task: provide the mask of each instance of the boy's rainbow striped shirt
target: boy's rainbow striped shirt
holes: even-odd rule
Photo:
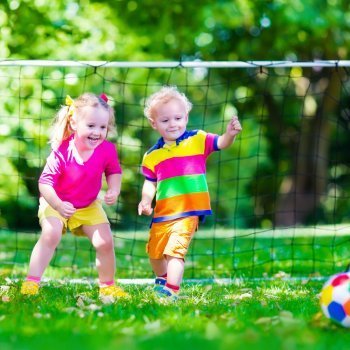
[[[187,131],[171,145],[166,144],[162,138],[149,150],[145,153],[142,164],[142,172],[146,179],[153,182],[157,182],[156,204],[154,210],[154,214],[152,222],[160,222],[167,221],[189,216],[198,216],[202,219],[207,215],[212,214],[208,189],[206,178],[206,159],[213,152],[219,150],[217,143],[219,136],[199,130]]]

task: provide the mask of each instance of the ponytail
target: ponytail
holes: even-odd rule
[[[71,126],[71,118],[74,118],[74,120],[79,117],[82,108],[89,106],[96,107],[100,106],[108,111],[109,115],[108,130],[108,134],[116,134],[114,111],[112,107],[108,103],[108,97],[104,94],[97,96],[91,93],[85,93],[74,100],[68,95],[67,96],[65,102],[65,106],[62,106],[58,112],[53,122],[50,140],[51,147],[56,150],[60,146],[62,142],[70,137],[74,132]]]
[[[70,119],[74,112],[74,101],[68,94],[65,101],[66,105],[61,107],[57,114],[55,118],[52,126],[52,130],[50,140],[51,147],[54,149],[57,149],[63,141],[67,139],[73,132],[70,123]]]

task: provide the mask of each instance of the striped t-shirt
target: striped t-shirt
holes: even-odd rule
[[[206,178],[206,158],[214,151],[220,150],[217,145],[218,135],[207,133],[201,130],[194,130],[192,131],[187,131],[171,145],[166,144],[162,138],[144,155],[142,166],[142,172],[146,179],[153,182],[157,182],[156,203],[152,222],[160,222],[167,221],[189,216],[198,216],[203,219],[205,215],[212,214],[208,189]]]

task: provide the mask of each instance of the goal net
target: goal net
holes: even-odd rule
[[[276,276],[306,277],[325,276],[345,269],[349,260],[350,158],[349,61],[291,62],[93,62],[37,61],[0,61],[0,274],[22,275],[26,271],[32,249],[41,232],[37,218],[38,198],[38,179],[50,150],[48,142],[49,129],[54,116],[68,94],[74,98],[85,92],[106,93],[115,111],[118,134],[115,138],[123,171],[122,190],[117,205],[105,208],[110,220],[114,237],[119,278],[144,278],[153,277],[145,250],[151,217],[137,216],[137,210],[143,179],[140,169],[143,154],[155,143],[158,137],[143,114],[145,98],[165,85],[176,85],[194,105],[189,118],[188,129],[201,129],[213,133],[223,133],[230,116],[239,115],[243,130],[231,147],[210,156],[207,163],[207,177],[213,212],[199,228],[186,258],[185,278],[264,278]],[[47,275],[60,276],[68,269],[73,276],[96,275],[94,264],[94,251],[87,239],[74,237],[69,232],[58,246]]]

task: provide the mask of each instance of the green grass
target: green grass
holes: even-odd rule
[[[350,237],[346,235],[348,230],[340,226],[327,226],[316,228],[301,228],[259,231],[247,230],[234,231],[230,230],[200,231],[196,234],[186,258],[186,265],[185,278],[210,278],[214,277],[225,278],[239,277],[252,278],[271,277],[282,271],[289,275],[303,277],[311,275],[327,276],[344,269],[348,262],[348,248],[350,241]],[[56,277],[64,277],[68,274],[73,277],[96,277],[94,258],[94,252],[89,241],[85,238],[77,238],[68,233],[62,240],[52,261],[51,267],[47,272],[47,276]],[[142,278],[153,277],[145,250],[147,232],[115,232],[115,243],[119,278]],[[33,246],[38,238],[38,234],[24,234],[13,232],[0,232],[0,266],[7,266],[16,277],[24,274],[28,263]]]
[[[132,299],[111,304],[105,304],[98,300],[96,284],[49,283],[43,286],[38,297],[25,297],[18,294],[19,283],[3,279],[0,306],[0,346],[1,350],[14,349],[18,350],[31,349],[153,349],[263,349],[346,349],[349,343],[350,335],[348,331],[330,322],[321,315],[317,297],[323,282],[311,281],[302,282],[275,280],[256,282],[238,282],[226,285],[210,284],[183,284],[182,297],[178,302],[166,305],[160,304],[154,296],[150,285],[125,285],[125,289],[131,294]]]
[[[105,304],[98,299],[94,261],[94,253],[87,239],[76,239],[70,235],[64,237],[50,266],[45,273],[45,279],[39,295],[34,297],[24,297],[18,294],[21,279],[25,276],[32,247],[38,238],[38,234],[0,233],[0,350],[61,349],[128,349],[249,349],[344,349],[348,347],[350,336],[348,331],[326,319],[320,312],[318,295],[327,276],[344,269],[348,258],[349,238],[338,228],[317,230],[303,229],[257,232],[243,231],[232,233],[218,229],[214,234],[206,231],[199,232],[187,257],[185,279],[181,292],[182,298],[176,303],[163,305],[154,297],[150,285],[126,284],[125,288],[131,295],[131,300]],[[117,278],[153,277],[144,249],[147,234],[126,232],[115,234],[118,270]],[[207,283],[209,277],[214,281],[216,277],[228,277],[229,284]],[[190,277],[200,278],[202,282],[190,283]],[[82,278],[82,283],[71,283],[72,278]],[[320,280],[313,276],[324,276]]]

